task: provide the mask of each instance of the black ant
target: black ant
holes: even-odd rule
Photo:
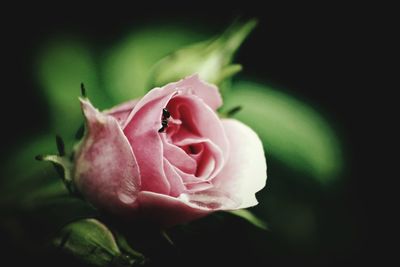
[[[161,120],[162,127],[157,131],[160,132],[164,132],[165,128],[169,127],[168,126],[168,120],[170,117],[171,116],[169,112],[166,108],[163,108],[162,113],[162,122]]]

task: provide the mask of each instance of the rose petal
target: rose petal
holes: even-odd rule
[[[113,211],[126,208],[135,202],[140,186],[140,172],[134,155],[127,139],[115,118],[101,113],[90,104],[89,100],[81,99],[81,106],[85,116],[87,124],[87,132],[76,154],[75,164],[75,183],[80,191],[94,204]]]
[[[198,181],[200,182],[190,183],[185,183],[186,191],[188,193],[195,193],[199,191],[204,191],[210,189],[214,187],[212,183],[209,181]]]
[[[222,123],[227,134],[231,147],[229,160],[220,173],[213,181],[213,183],[217,189],[226,191],[238,197],[242,202],[239,208],[245,208],[256,205],[258,203],[255,197],[255,193],[261,190],[265,185],[267,176],[266,171],[267,167],[262,144],[256,133],[250,128],[237,120],[229,119],[224,119]]]
[[[112,108],[113,109],[103,111],[103,113],[110,115],[117,119],[117,121],[121,124],[119,125],[124,125],[129,115],[132,111],[135,106],[139,101],[139,99],[135,99],[123,103],[119,105]]]
[[[173,115],[177,117],[182,123],[179,127],[179,130],[175,132],[171,135],[172,143],[181,147],[188,146],[202,142],[204,141],[207,149],[201,153],[201,157],[197,157],[197,169],[196,176],[201,177],[203,180],[208,179],[213,179],[220,171],[229,157],[229,144],[224,129],[220,120],[214,111],[206,105],[204,103],[201,99],[196,96],[187,96],[175,95],[168,104],[168,107]],[[201,138],[203,137],[207,137],[207,139]]]
[[[205,216],[209,214],[212,210],[205,208],[201,208],[194,205],[190,206],[180,199],[173,197],[169,196],[146,191],[139,192],[139,194],[137,199],[140,207],[140,217],[150,220],[162,226],[170,226],[191,221]]]
[[[177,172],[175,167],[166,159],[164,159],[164,172],[169,182],[170,186],[170,195],[176,197],[180,195],[186,189],[182,180],[182,178]]]
[[[216,211],[219,210],[224,210],[235,209],[241,204],[240,200],[227,192],[213,188],[207,190],[190,193],[185,193],[180,195],[179,198],[185,203],[193,207],[212,210]]]
[[[136,105],[140,100],[141,99],[134,99],[122,103],[118,105],[113,107],[113,108],[106,110],[105,110],[102,112],[111,115],[112,113],[116,113],[126,111],[131,111]]]
[[[205,180],[210,180],[219,174],[223,167],[225,163],[224,157],[223,153],[219,147],[214,144],[211,140],[204,138],[193,138],[192,136],[188,136],[188,138],[180,140],[175,142],[175,144],[182,147],[186,146],[191,145],[203,144],[203,149],[200,154],[196,154],[194,158],[197,158],[197,166],[198,170],[196,174],[196,179]],[[191,182],[193,181],[188,181],[184,179],[185,182]]]
[[[141,101],[136,105],[130,116],[133,114],[132,118],[126,126],[124,132],[128,140],[131,145],[137,161],[140,167],[142,179],[142,190],[146,190],[164,194],[169,194],[171,188],[163,168],[163,147],[160,134],[158,131],[161,126],[161,120],[162,110],[166,105],[174,93],[173,93],[164,97],[154,99],[144,105]],[[134,112],[138,105],[142,107],[135,113]]]
[[[183,149],[173,144],[169,143],[166,139],[166,135],[164,133],[161,137],[163,144],[164,153],[163,153],[165,158],[174,166],[178,168],[187,173],[191,174],[195,173],[197,164],[195,160],[188,155]]]
[[[135,106],[131,113],[128,117],[123,128],[125,128],[132,118],[143,106],[156,99],[163,98],[174,93],[181,95],[195,95],[202,99],[210,108],[214,111],[222,105],[222,99],[217,87],[213,85],[206,83],[199,79],[198,75],[196,74],[185,78],[177,82],[169,84],[161,88],[155,88],[148,92]]]
[[[184,172],[177,168],[175,168],[175,171],[179,176],[183,182],[184,187],[186,188],[185,192],[187,193],[201,191],[212,188],[214,186],[210,181],[197,177],[193,174],[188,174]]]
[[[194,96],[189,97],[187,96],[175,95],[168,104],[168,106],[175,110],[172,112],[177,114],[182,122],[180,130],[176,133],[172,137],[174,143],[179,142],[180,140],[188,138],[190,134],[199,135],[195,137],[206,137],[222,150],[223,155],[227,158],[229,154],[229,144],[223,127],[220,119],[217,115],[211,108],[204,104],[204,102],[201,98]]]
[[[165,86],[165,90],[176,90],[177,87],[184,95],[195,95],[202,99],[213,111],[217,110],[222,104],[222,99],[218,89],[215,85],[209,84],[205,82],[200,79],[198,74],[194,74],[174,83],[171,83]]]
[[[221,210],[232,209],[238,206],[240,202],[224,192],[216,190],[207,190],[189,194],[181,194],[178,198],[147,191],[141,191],[138,195],[137,201],[139,206],[140,212],[139,217],[149,220],[163,226],[170,226],[191,221],[205,216],[214,211]]]

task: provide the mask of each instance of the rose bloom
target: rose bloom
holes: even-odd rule
[[[81,105],[86,121],[86,134],[76,150],[74,170],[74,183],[81,194],[95,206],[107,212],[122,215],[126,218],[149,220],[163,226],[169,226],[190,221],[220,210],[232,210],[250,207],[258,204],[255,194],[266,185],[266,163],[262,143],[254,131],[235,119],[220,119],[215,111],[222,105],[222,99],[217,88],[200,80],[196,74],[174,83],[149,91],[143,98],[124,103],[107,111],[100,112],[86,99],[81,99]]]

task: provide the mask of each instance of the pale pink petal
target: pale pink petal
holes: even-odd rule
[[[181,147],[187,146],[189,149],[193,145],[204,141],[203,137],[207,137],[206,149],[199,158],[196,176],[200,176],[206,179],[211,179],[215,177],[222,168],[224,164],[228,159],[229,155],[229,144],[224,129],[220,120],[214,111],[209,108],[201,99],[196,96],[187,97],[187,96],[175,95],[168,104],[168,109],[173,117],[183,123],[179,125],[179,130],[174,132],[170,137],[174,144]]]
[[[203,182],[206,181],[197,177],[193,174],[189,174],[182,171],[178,168],[175,168],[175,170],[181,178],[183,182],[184,185],[185,184],[195,183]]]
[[[117,120],[121,126],[125,125],[126,120],[136,104],[139,102],[139,99],[135,99],[123,103],[112,108],[113,109],[103,111],[103,113],[110,115],[117,119]]]
[[[182,180],[182,178],[178,173],[173,165],[166,159],[164,159],[164,172],[167,178],[170,185],[170,196],[172,196],[176,197],[186,190],[186,189]]]
[[[222,99],[217,87],[213,85],[206,83],[199,79],[198,75],[192,75],[181,80],[177,82],[171,83],[161,88],[155,88],[149,91],[135,106],[132,112],[128,117],[123,127],[124,129],[132,118],[142,107],[148,103],[157,99],[163,98],[174,93],[178,95],[192,95],[197,96],[202,99],[209,108],[214,111],[222,105]]]
[[[188,222],[205,216],[209,214],[212,210],[205,208],[198,207],[195,205],[189,205],[182,200],[174,197],[169,196],[146,191],[143,191],[139,193],[137,200],[140,208],[139,217],[144,219],[149,220],[159,225],[166,227]]]
[[[122,103],[118,105],[112,108],[104,111],[102,112],[110,115],[117,112],[127,111],[131,111],[136,105],[140,100],[141,99],[134,99]]]
[[[154,99],[141,106],[141,107],[136,113],[132,113],[133,115],[124,130],[125,135],[131,145],[137,161],[140,167],[142,179],[142,190],[146,190],[164,194],[169,194],[171,189],[167,178],[164,172],[163,163],[163,147],[161,137],[161,133],[158,132],[161,126],[161,122],[162,110],[166,105],[174,93],[173,93],[164,97]],[[141,101],[135,106],[134,110],[143,102]]]
[[[202,149],[192,156],[197,160],[197,170],[195,175],[198,179],[205,180],[210,180],[219,174],[223,167],[225,163],[224,155],[220,148],[217,146],[210,140],[206,138],[193,138],[192,136],[188,136],[188,138],[174,141],[176,145],[182,147],[191,146],[202,145]],[[188,182],[187,179],[183,181]]]
[[[212,182],[195,176],[194,174],[190,174],[183,172],[179,169],[175,167],[175,171],[179,176],[183,182],[183,184],[186,190],[184,191],[187,193],[201,191],[212,188],[213,186]]]
[[[135,202],[140,186],[140,172],[136,160],[129,143],[122,131],[116,119],[111,116],[103,114],[93,107],[88,100],[81,99],[81,106],[86,119],[87,132],[75,156],[74,180],[80,192],[93,204],[112,212],[123,212]]]
[[[209,84],[201,80],[197,74],[194,74],[174,83],[171,83],[165,86],[165,90],[177,90],[181,91],[185,95],[193,95],[197,96],[203,100],[212,110],[216,111],[222,104],[222,99],[218,89],[215,85]]]
[[[196,96],[190,96],[175,95],[168,104],[168,109],[174,118],[179,119],[182,123],[180,126],[180,130],[172,137],[174,142],[178,139],[186,138],[186,136],[192,134],[198,137],[206,137],[221,149],[224,155],[228,155],[229,151],[229,144],[223,127],[220,119],[216,113],[211,108],[204,104],[204,101],[200,98]]]
[[[262,144],[256,133],[250,128],[237,120],[229,119],[224,119],[222,122],[228,137],[231,147],[229,160],[220,173],[213,181],[216,189],[223,190],[238,197],[242,202],[239,208],[245,208],[256,205],[258,203],[254,194],[265,187],[267,175],[266,170],[267,169],[265,157]]]
[[[207,209],[215,211],[220,210],[224,210],[237,209],[241,202],[237,197],[229,193],[215,188],[211,188],[206,190],[181,194],[178,198],[188,205],[197,208]]]
[[[212,183],[209,181],[198,181],[200,182],[189,183],[185,183],[186,191],[186,193],[195,193],[199,191],[204,191],[210,189],[211,189],[214,187]]]
[[[178,198],[146,191],[141,191],[138,195],[137,201],[139,206],[139,217],[153,222],[163,226],[172,226],[178,224],[185,223],[205,216],[214,211],[220,210],[233,209],[239,205],[238,200],[223,192],[215,190],[207,190],[188,194],[185,193],[181,194]]]
[[[196,171],[197,164],[195,160],[188,155],[183,149],[173,144],[169,143],[167,139],[165,134],[162,134],[161,137],[163,144],[164,154],[163,154],[166,159],[174,166],[178,168],[187,173],[195,173]]]

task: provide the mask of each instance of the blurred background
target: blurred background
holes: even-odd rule
[[[153,64],[176,49],[220,35],[234,20],[245,21],[255,17],[259,24],[244,42],[236,54],[233,62],[242,64],[243,70],[232,79],[231,89],[224,91],[226,108],[241,105],[244,109],[234,116],[252,126],[263,140],[268,164],[268,185],[258,196],[260,204],[252,210],[258,217],[267,222],[270,231],[264,232],[238,221],[218,227],[212,227],[203,222],[196,223],[202,234],[196,234],[197,229],[184,236],[172,232],[183,261],[195,258],[202,263],[208,263],[212,260],[221,264],[239,262],[263,265],[270,264],[306,266],[334,266],[346,264],[359,264],[369,261],[371,256],[366,254],[371,242],[367,217],[367,200],[365,190],[369,180],[361,172],[365,155],[360,155],[365,142],[359,134],[360,125],[366,122],[357,106],[365,93],[359,84],[360,74],[356,69],[363,57],[359,39],[366,31],[366,23],[357,15],[363,13],[362,6],[356,9],[333,6],[306,7],[248,6],[217,7],[199,3],[195,5],[155,5],[149,7],[121,7],[116,4],[89,6],[62,4],[53,7],[11,8],[4,22],[2,63],[6,70],[2,76],[3,103],[0,107],[3,115],[1,162],[2,212],[0,219],[1,253],[16,264],[31,261],[43,262],[43,255],[31,250],[37,243],[31,233],[39,235],[46,213],[29,207],[29,212],[14,218],[12,202],[31,203],[36,197],[20,200],[31,192],[41,194],[47,179],[29,180],[33,176],[56,177],[55,172],[45,164],[34,161],[33,157],[38,154],[56,152],[53,136],[58,133],[64,137],[68,148],[74,141],[74,134],[82,122],[77,100],[80,82],[84,82],[90,97],[99,108],[107,108],[124,100],[144,94]],[[47,190],[58,190],[58,183]]]

